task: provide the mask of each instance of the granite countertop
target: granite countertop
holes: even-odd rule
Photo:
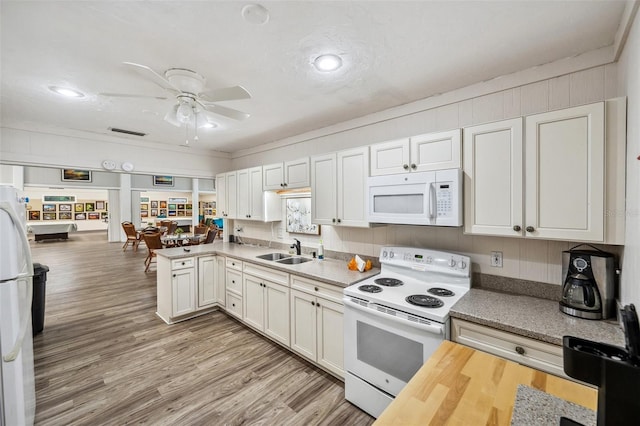
[[[560,312],[557,301],[526,296],[502,293],[472,288],[451,309],[450,316],[538,340],[561,346],[563,336],[569,335],[604,343],[624,347],[624,333],[618,323],[611,321],[596,321],[572,317]]]
[[[213,254],[223,255],[259,265],[338,286],[343,288],[363,280],[379,273],[381,269],[375,268],[364,272],[352,271],[347,268],[346,261],[325,258],[324,260],[315,259],[305,263],[294,265],[288,265],[256,258],[259,255],[276,252],[287,253],[286,251],[265,247],[252,246],[232,243],[215,242],[211,244],[206,244],[184,247],[169,248],[156,251],[157,255],[170,259],[175,259]],[[189,249],[187,253],[184,248]]]
[[[596,426],[596,413],[592,410],[525,385],[518,385],[515,402],[512,415],[511,426],[528,426],[532,425],[541,426],[556,426],[560,424],[560,418],[565,417],[575,421],[585,426]]]

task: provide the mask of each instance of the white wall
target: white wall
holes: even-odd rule
[[[626,207],[626,241],[621,281],[621,303],[626,304],[633,303],[640,308],[640,160],[640,95],[640,18],[636,17],[618,65],[618,80],[620,93],[626,94],[628,98],[627,115],[627,170]]]
[[[345,130],[335,131],[331,129],[315,131],[310,138],[305,140],[303,135],[297,138],[300,142],[287,146],[279,146],[278,142],[274,143],[275,148],[266,152],[245,153],[233,159],[233,169],[242,168],[328,152],[424,133],[441,131],[596,102],[619,96],[617,81],[617,64],[607,64],[556,76],[538,81],[492,91],[499,83],[483,85],[488,92],[477,96],[411,113],[405,109],[399,117],[377,120],[380,113],[372,114],[369,123],[358,126],[344,125]],[[382,245],[425,247],[463,253],[472,257],[474,272],[510,277],[561,285],[561,253],[578,243],[464,235],[461,229],[390,225],[364,229],[322,226],[321,231],[325,249],[377,257]],[[243,229],[242,236],[291,242],[293,237],[299,238],[305,245],[317,245],[320,238],[288,234],[281,229],[283,223],[276,224],[273,232],[270,224],[236,221]],[[503,268],[495,268],[490,266],[490,251],[503,251]],[[599,246],[621,255],[623,247]],[[477,92],[475,87],[458,89],[457,94]],[[367,122],[368,116],[356,120],[360,123]],[[523,73],[523,80],[531,79],[530,75]],[[451,99],[446,93],[438,98]]]
[[[225,153],[201,150],[194,148],[185,149],[178,146],[161,145],[127,139],[97,135],[90,138],[74,134],[56,134],[39,131],[29,131],[6,128],[1,128],[0,133],[0,161],[4,164],[35,165],[46,167],[62,167],[95,170],[102,170],[102,161],[108,159],[116,162],[119,168],[125,160],[134,164],[134,173],[211,178],[217,173],[229,170],[230,156]]]

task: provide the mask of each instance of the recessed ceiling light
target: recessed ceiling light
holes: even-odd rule
[[[327,72],[334,71],[338,69],[342,66],[342,60],[340,56],[333,54],[326,54],[319,56],[315,59],[313,64],[318,71]]]
[[[80,92],[73,89],[55,86],[49,86],[49,90],[53,91],[55,93],[68,97],[75,97],[77,98],[84,97],[84,94]]]

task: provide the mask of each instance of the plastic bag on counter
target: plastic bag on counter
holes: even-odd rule
[[[372,264],[370,260],[365,261],[357,255],[355,257],[351,258],[347,265],[349,270],[359,271],[361,272],[370,270],[372,268]]]

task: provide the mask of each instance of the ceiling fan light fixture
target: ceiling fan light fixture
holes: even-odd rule
[[[342,66],[342,59],[340,56],[333,54],[324,54],[317,57],[316,58],[313,63],[314,67],[319,71],[324,72],[330,72],[335,71]]]
[[[218,124],[213,122],[208,121],[204,123],[200,126],[201,128],[210,129],[217,128],[218,126]]]
[[[63,87],[55,86],[48,86],[49,90],[55,93],[66,97],[79,98],[86,96],[83,93],[73,89]]]
[[[192,118],[194,114],[192,106],[187,102],[182,102],[178,107],[176,111],[176,117],[179,122],[184,123],[188,123]]]

